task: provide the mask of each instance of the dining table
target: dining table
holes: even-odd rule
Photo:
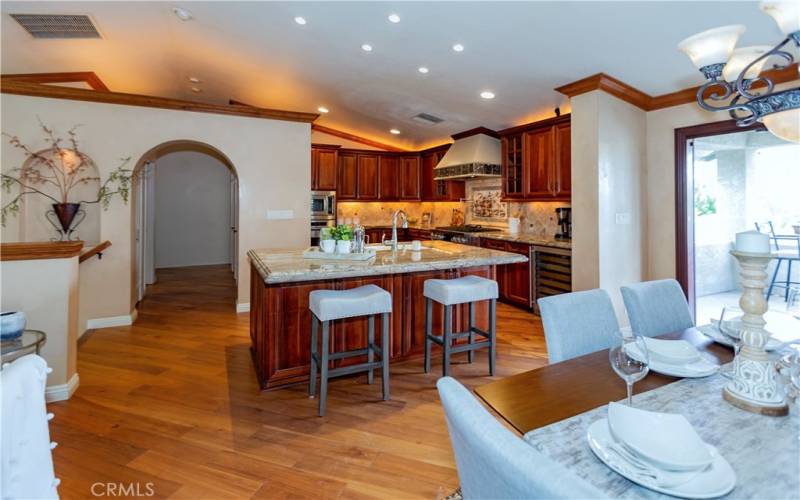
[[[587,430],[592,423],[607,416],[608,403],[626,399],[626,384],[612,369],[606,349],[515,375],[477,387],[474,393],[537,450],[594,485],[610,497],[623,498],[671,498],[638,485],[615,473],[593,454],[587,440]],[[729,380],[719,373],[708,377],[683,379],[651,372],[635,385],[634,406],[641,409],[683,414],[708,444],[713,444],[732,466],[737,476],[735,488],[726,498],[800,498],[800,420],[796,413],[783,417],[758,415],[733,407],[722,399],[722,389]],[[699,329],[694,327],[662,335],[657,338],[687,341],[696,347],[703,357],[723,365],[733,360],[733,350],[712,340]]]

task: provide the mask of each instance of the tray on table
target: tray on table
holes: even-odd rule
[[[315,246],[316,247],[310,247],[303,252],[302,256],[306,259],[342,260],[359,261],[365,261],[374,258],[377,252],[368,250],[360,253],[325,253],[320,248]]]

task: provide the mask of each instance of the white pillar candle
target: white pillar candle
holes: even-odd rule
[[[735,246],[735,250],[739,252],[753,253],[757,253],[761,254],[770,253],[770,241],[769,236],[754,230],[742,232],[736,234]]]

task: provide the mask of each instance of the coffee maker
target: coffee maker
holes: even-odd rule
[[[561,207],[555,209],[557,216],[557,222],[559,226],[559,232],[555,234],[555,238],[558,239],[570,240],[572,228],[571,225],[571,207]]]

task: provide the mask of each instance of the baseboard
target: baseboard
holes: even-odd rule
[[[168,269],[172,268],[193,267],[215,266],[226,265],[231,265],[230,260],[226,261],[220,262],[211,262],[189,263],[165,264],[155,266],[155,269]]]
[[[78,373],[75,373],[66,384],[51,386],[46,387],[45,394],[46,402],[52,402],[68,400],[79,386],[79,377]]]
[[[239,313],[245,313],[250,311],[250,303],[237,303],[236,306],[236,312]]]
[[[135,309],[133,314],[111,317],[88,319],[86,325],[86,329],[97,329],[131,325],[135,319],[136,315]]]

